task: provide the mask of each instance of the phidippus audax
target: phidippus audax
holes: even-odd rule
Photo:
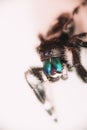
[[[46,109],[49,114],[53,116],[54,120],[57,121],[57,120],[54,116],[54,108],[50,101],[49,94],[48,92],[47,94],[47,86],[48,86],[47,82],[54,82],[59,80],[59,78],[66,79],[68,78],[67,71],[68,70],[72,70],[73,67],[75,67],[78,74],[83,81],[87,83],[87,72],[82,65],[80,59],[80,48],[83,47],[87,47],[87,33],[84,32],[76,35],[74,35],[75,27],[74,19],[74,15],[76,15],[79,13],[79,9],[83,6],[87,5],[87,1],[86,0],[83,2],[77,7],[73,10],[72,14],[66,13],[61,14],[58,18],[57,17],[53,26],[51,26],[46,35],[47,36],[43,36],[41,33],[39,36],[40,41],[41,41],[40,45],[36,48],[38,53],[39,53],[41,60],[43,63],[43,67],[34,67],[25,72],[25,77],[29,85],[32,89],[37,97],[44,106],[46,106]]]

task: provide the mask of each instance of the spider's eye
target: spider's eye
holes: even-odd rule
[[[53,54],[52,50],[49,51],[44,53],[45,56],[52,55]]]
[[[44,55],[46,56],[50,53],[47,52],[45,52]]]
[[[51,56],[53,54],[52,50],[50,50],[49,53]]]

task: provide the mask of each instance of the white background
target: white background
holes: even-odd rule
[[[68,11],[71,12],[76,5],[78,5],[80,0],[36,0],[0,0],[0,128],[4,130],[42,130],[87,130],[87,84],[82,81],[77,75],[75,71],[68,73],[69,78],[66,82],[61,80],[56,83],[52,85],[54,101],[58,116],[58,124],[56,124],[52,121],[34,95],[32,91],[27,84],[24,77],[24,72],[30,67],[28,66],[32,66],[38,65],[39,67],[40,62],[39,58],[35,51],[35,48],[39,43],[37,36],[39,32],[45,33],[49,26],[49,25],[54,18],[62,12]],[[87,8],[81,9],[80,14],[75,18],[78,31],[76,32],[87,31]],[[83,48],[83,63],[87,69],[87,50]]]

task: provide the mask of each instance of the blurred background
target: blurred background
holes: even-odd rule
[[[51,86],[53,94],[54,102],[57,111],[58,117],[58,124],[55,124],[44,110],[42,105],[39,102],[34,95],[32,91],[27,84],[24,77],[24,72],[31,66],[37,66],[41,65],[39,57],[35,51],[35,47],[39,44],[38,35],[39,32],[45,34],[49,27],[51,23],[57,16],[63,12],[69,12],[71,13],[74,8],[82,1],[78,0],[31,0],[0,0],[0,130],[17,130],[21,129],[22,130],[50,130],[87,130],[87,84],[82,81],[77,75],[75,71],[68,73],[69,79],[65,81],[61,80]],[[76,28],[76,33],[87,32],[87,7],[82,8],[77,16],[75,16]],[[83,65],[87,68],[87,49],[82,49],[81,57]]]

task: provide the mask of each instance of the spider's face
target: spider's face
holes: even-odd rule
[[[44,61],[47,59],[49,59],[53,57],[61,57],[61,48],[57,48],[57,49],[44,50],[40,50],[39,53],[41,60]]]
[[[39,46],[36,48],[38,53],[39,54],[42,61],[46,61],[44,60],[49,59],[53,57],[61,57],[61,53],[63,48],[64,47],[60,45],[61,43],[57,40],[59,39],[52,39],[48,40],[44,39],[42,35],[39,36],[41,42]]]

